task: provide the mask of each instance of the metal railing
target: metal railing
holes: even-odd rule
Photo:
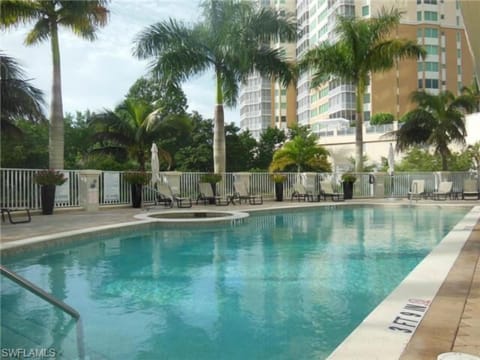
[[[18,274],[10,270],[4,266],[0,264],[0,273],[16,283],[22,287],[56,307],[60,309],[71,316],[76,320],[77,345],[78,353],[80,359],[84,359],[85,355],[83,333],[83,326],[81,321],[80,314],[74,309],[70,306],[58,299],[53,296]]]
[[[33,210],[41,208],[40,187],[34,181],[35,174],[41,170],[25,169],[0,169],[0,202],[2,207],[13,208],[28,208]],[[476,174],[465,172],[406,172],[404,173],[395,173],[392,177],[385,174],[377,180],[383,182],[384,193],[385,197],[406,197],[411,186],[412,180],[425,180],[425,191],[428,195],[436,190],[440,181],[453,181],[453,193],[461,193],[464,180],[471,178],[476,179]],[[98,199],[99,206],[131,205],[131,194],[130,185],[125,181],[124,172],[102,171],[99,178]],[[233,185],[236,177],[240,176],[249,178],[250,192],[268,198],[274,198],[274,183],[269,172],[253,172],[251,173],[222,173],[222,181],[217,184],[217,191],[221,194],[233,194],[235,190]],[[76,170],[65,170],[69,180],[58,190],[59,194],[55,204],[56,208],[80,207],[79,199],[80,171]],[[175,190],[183,196],[188,196],[195,200],[198,195],[198,184],[205,173],[195,172],[178,173],[178,183]],[[356,173],[357,180],[354,184],[353,193],[354,198],[370,198],[375,196],[375,185],[370,183],[371,177],[369,173]],[[341,173],[313,173],[313,190],[318,193],[320,180],[331,180],[335,191],[341,191]],[[295,183],[304,179],[297,173],[284,173],[286,180],[284,184],[284,198],[290,198]],[[143,203],[154,203],[156,194],[148,187],[143,188]],[[172,173],[161,173],[162,177],[166,178]]]

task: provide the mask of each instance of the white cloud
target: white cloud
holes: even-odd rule
[[[97,111],[107,108],[111,109],[122,101],[130,86],[140,77],[148,73],[148,62],[139,60],[132,56],[133,42],[138,33],[148,26],[170,17],[190,22],[195,21],[199,12],[198,1],[186,0],[117,0],[109,3],[110,17],[108,25],[98,31],[96,41],[90,42],[77,37],[65,28],[60,31],[60,43],[62,74],[63,102],[65,112],[83,111],[87,109]],[[33,84],[47,94],[46,101],[50,102],[52,71],[50,46],[48,41],[39,45],[26,47],[23,43],[26,34],[32,25],[6,31],[2,36],[2,42],[0,48],[7,54],[17,59],[24,67]],[[208,73],[182,84],[187,97],[190,111],[196,110],[205,117],[209,118],[213,117],[215,97],[213,74]],[[226,110],[226,122],[239,122],[239,110]]]

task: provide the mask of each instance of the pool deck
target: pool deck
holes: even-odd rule
[[[439,354],[452,351],[480,356],[480,216],[466,242],[420,324],[399,359],[405,360],[422,359],[436,360]],[[12,246],[16,241],[103,226],[138,221],[134,216],[147,213],[146,209],[120,208],[116,207],[90,212],[79,210],[69,210],[57,211],[51,217],[33,214],[31,223],[11,224],[7,221],[1,224],[0,246]],[[336,204],[331,202],[311,203],[284,201],[285,202],[265,201],[263,205],[232,205],[224,207],[209,205],[194,205],[194,209],[222,210],[235,211],[327,205]],[[419,205],[452,206],[479,206],[479,201],[435,201],[423,200],[418,202]],[[352,204],[393,204],[410,205],[409,200],[350,200],[343,203]],[[160,206],[147,211],[170,211]],[[357,353],[356,359],[368,358]],[[379,354],[379,359],[388,359]]]

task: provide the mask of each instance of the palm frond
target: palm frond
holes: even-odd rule
[[[25,0],[2,0],[0,3],[0,27],[5,28],[16,26],[23,24],[28,24],[33,21],[34,21],[40,17],[42,13],[39,7],[37,2]]]

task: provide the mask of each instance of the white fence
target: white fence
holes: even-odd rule
[[[465,172],[419,172],[415,173],[398,173],[392,176],[375,177],[376,184],[371,183],[373,179],[370,173],[357,173],[357,180],[354,185],[353,198],[369,198],[374,196],[376,187],[380,186],[385,197],[406,197],[412,180],[421,179],[425,180],[425,190],[427,194],[436,190],[440,181],[453,181],[453,193],[457,194],[462,192],[464,178],[475,178],[476,174]],[[34,181],[35,174],[41,170],[29,169],[0,169],[0,203],[2,207],[41,209],[40,187]],[[100,206],[127,205],[131,203],[130,185],[125,181],[123,172],[104,171],[100,173],[98,199]],[[261,194],[266,199],[274,197],[274,184],[269,173],[262,172],[255,172],[251,173],[224,173],[222,181],[216,186],[220,194],[234,194],[234,188],[233,184],[236,176],[244,176],[249,178],[251,194]],[[63,185],[57,188],[55,207],[70,208],[80,206],[79,193],[80,170],[64,170],[65,175],[70,179]],[[203,173],[177,173],[179,177],[179,186],[178,190],[182,196],[188,196],[195,200],[198,195],[198,184]],[[321,180],[331,180],[337,190],[341,190],[341,173],[309,173],[313,180],[314,192],[319,192],[319,184]],[[292,194],[294,184],[299,181],[303,181],[303,177],[296,173],[284,173],[287,178],[284,184],[284,199],[289,200]],[[149,186],[145,186],[143,190],[143,203],[153,203],[155,198],[155,191]],[[170,173],[161,173],[165,176]],[[112,186],[114,190],[112,195]]]

